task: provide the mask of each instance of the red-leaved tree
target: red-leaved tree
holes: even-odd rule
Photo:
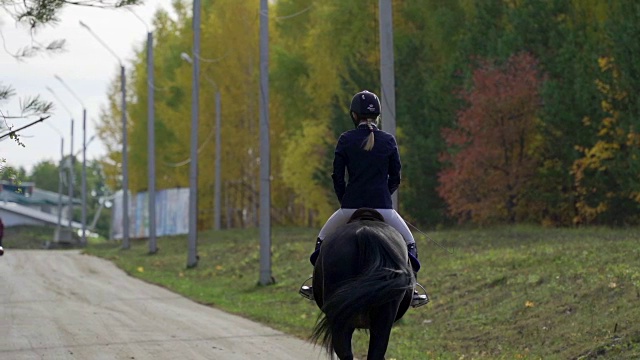
[[[512,56],[502,64],[483,61],[473,73],[471,88],[462,92],[462,97],[469,105],[458,113],[456,128],[443,129],[442,134],[448,149],[440,158],[446,166],[439,174],[439,194],[447,202],[450,214],[462,222],[470,220],[476,223],[512,222],[516,220],[529,180],[534,176],[537,162],[535,152],[538,138],[536,128],[536,114],[540,106],[539,88],[543,80],[538,71],[537,61],[529,53],[521,53]]]

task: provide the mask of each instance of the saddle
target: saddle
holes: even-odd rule
[[[351,223],[355,221],[363,220],[378,221],[385,222],[384,217],[379,212],[374,209],[370,208],[359,208],[354,212],[350,218],[347,223]]]

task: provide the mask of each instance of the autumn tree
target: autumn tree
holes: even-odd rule
[[[536,61],[530,54],[521,53],[510,57],[503,65],[484,61],[473,73],[471,88],[461,94],[468,106],[459,113],[456,127],[443,129],[443,135],[449,150],[440,159],[449,166],[439,173],[440,184],[438,191],[448,204],[450,213],[461,221],[471,220],[476,223],[505,222],[517,221],[523,195],[526,191],[529,180],[535,175],[536,165],[537,119],[536,115],[540,107],[539,91],[541,80]]]
[[[571,169],[574,176],[576,195],[576,214],[573,220],[577,224],[594,224],[621,225],[638,224],[640,220],[640,152],[640,127],[637,120],[640,115],[640,64],[637,60],[640,47],[636,40],[640,34],[640,5],[635,2],[613,1],[607,3],[607,11],[603,29],[606,36],[603,46],[602,54],[597,61],[598,73],[594,83],[598,90],[598,96],[592,101],[601,107],[602,112],[583,117],[583,128],[594,135],[594,140],[585,144],[576,144],[576,149],[582,157],[575,161]]]
[[[629,101],[632,96],[621,87],[620,82],[622,75],[613,58],[609,57],[601,57],[598,62],[602,70],[602,77],[596,81],[602,94],[601,106],[607,115],[597,122],[587,117],[583,121],[585,126],[596,130],[598,139],[591,147],[575,146],[584,156],[574,162],[572,169],[574,175],[577,195],[575,223],[580,224],[598,223],[612,225],[621,225],[637,223],[640,206],[640,166],[637,165],[640,160],[640,133],[634,124],[625,124],[624,117],[625,110],[629,110]]]
[[[200,103],[198,125],[198,191],[199,225],[204,228],[212,226],[214,189],[214,172],[213,161],[215,157],[216,113],[215,98],[218,91],[221,96],[221,136],[222,188],[223,224],[230,226],[256,226],[258,222],[260,152],[259,147],[259,71],[258,36],[259,14],[258,3],[224,0],[204,3],[203,10],[200,62]],[[173,3],[176,20],[169,18],[165,12],[159,12],[154,19],[156,40],[154,45],[156,156],[157,190],[189,186],[189,171],[191,139],[192,65],[182,57],[182,52],[191,55],[192,41],[192,14],[186,1],[177,1]],[[129,116],[131,191],[146,191],[148,174],[147,133],[147,103],[148,95],[145,51],[140,50],[133,61],[128,112]],[[119,110],[113,101],[102,119],[106,129],[113,129]],[[271,125],[273,137],[282,132],[277,117],[272,117]],[[272,159],[279,159],[279,142],[272,141]],[[117,145],[118,133],[111,130],[106,134],[115,141],[108,141]],[[272,172],[279,175],[278,161],[273,161]],[[110,153],[118,155],[119,150],[115,148]],[[274,194],[279,188],[274,184]]]
[[[156,171],[157,175],[156,184],[158,190],[182,186],[187,187],[189,183],[188,168],[190,154],[189,139],[191,102],[189,97],[191,79],[188,64],[180,58],[181,51],[189,52],[191,38],[183,34],[189,31],[191,14],[187,6],[182,2],[174,2],[175,19],[171,18],[166,10],[159,10],[153,18],[154,32],[154,85],[153,92],[155,109],[154,114]],[[131,95],[128,100],[128,127],[130,143],[129,158],[130,190],[134,193],[147,190],[148,184],[148,83],[146,43],[141,43],[132,64],[128,91]],[[108,135],[116,146],[108,152],[120,157],[119,139],[121,131],[118,103],[110,100],[110,111],[104,114],[102,121],[104,125],[110,124],[113,129]],[[120,84],[115,75],[114,82]]]
[[[433,227],[446,221],[446,205],[437,192],[438,176],[441,166],[438,155],[446,148],[439,129],[452,126],[460,101],[454,94],[454,90],[460,87],[465,79],[458,72],[468,59],[461,50],[461,40],[467,31],[466,23],[471,16],[469,6],[459,1],[439,0],[426,0],[421,2],[404,1],[394,2],[394,35],[396,79],[396,117],[398,140],[403,164],[401,185],[398,193],[401,212],[409,220],[421,227]]]
[[[305,224],[320,225],[339,205],[334,195],[331,178],[333,152],[338,136],[353,127],[347,110],[352,97],[356,92],[366,89],[379,94],[379,50],[377,6],[364,0],[352,1],[313,1],[310,6],[309,1],[288,0],[277,2],[276,30],[272,80],[275,91],[272,99],[285,121],[285,131],[279,135],[283,144],[281,181],[292,190],[291,194],[294,204]],[[293,18],[286,15],[301,14]]]

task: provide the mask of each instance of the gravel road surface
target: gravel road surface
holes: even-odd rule
[[[130,277],[110,262],[74,251],[52,251],[40,250],[22,251],[8,249],[4,256],[0,257],[0,360],[43,359],[79,359],[83,360],[104,359],[152,360],[201,359],[239,360],[254,359],[326,359],[321,350],[304,341],[251,321],[196,303],[165,289]]]

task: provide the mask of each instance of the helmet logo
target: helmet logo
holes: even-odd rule
[[[365,99],[365,95],[363,93],[361,96],[363,100]]]
[[[374,105],[373,104],[369,104],[369,107],[368,105],[367,110],[371,111],[369,112],[374,112],[376,109]]]

